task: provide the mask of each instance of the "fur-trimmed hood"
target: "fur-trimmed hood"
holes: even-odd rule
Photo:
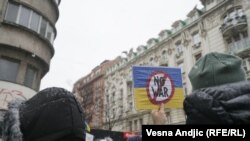
[[[84,140],[85,136],[85,126],[84,121],[83,112],[81,108],[72,93],[71,93],[64,89],[60,88],[48,88],[38,93],[28,101],[24,101],[16,100],[8,104],[8,110],[4,116],[3,135],[3,141],[42,141],[71,140]]]
[[[186,124],[250,124],[250,82],[245,81],[242,82],[227,84],[215,87],[202,88],[194,91],[193,90],[192,94],[187,96],[184,101],[184,109],[186,113],[187,117]]]
[[[16,99],[18,100],[11,101],[8,105],[8,110],[4,116],[3,133],[3,140],[6,141],[22,141],[22,137],[23,135],[21,131],[20,126],[19,109],[21,105],[24,101],[22,100]]]

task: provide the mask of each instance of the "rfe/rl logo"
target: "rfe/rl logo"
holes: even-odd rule
[[[147,92],[149,100],[154,104],[166,103],[166,102],[170,100],[174,93],[174,85],[172,80],[169,75],[165,72],[161,72],[157,71],[158,72],[153,72],[147,80]]]

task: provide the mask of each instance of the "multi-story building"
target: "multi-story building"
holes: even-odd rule
[[[99,128],[102,126],[103,122],[103,113],[104,85],[104,78],[106,71],[113,63],[118,63],[116,62],[120,59],[118,58],[112,61],[107,60],[103,61],[100,65],[96,67],[87,75],[77,81],[74,85],[73,92],[76,96],[84,110],[86,120],[91,128]]]
[[[56,30],[55,25],[59,16],[59,11],[58,7],[61,1],[59,0],[0,0],[0,110],[3,110],[7,108],[7,103],[14,98],[20,98],[27,99],[33,96],[39,89],[41,80],[45,74],[49,71],[50,61],[54,54],[54,50],[53,43],[56,36]]]
[[[168,30],[163,30],[159,33],[159,37],[149,39],[146,45],[138,46],[134,52],[132,48],[129,52],[123,52],[127,55],[124,57],[107,71],[105,78],[104,116],[103,120],[104,124],[103,128],[109,129],[112,122],[112,130],[127,131],[139,131],[142,124],[148,124],[153,123],[149,111],[138,111],[134,108],[132,78],[132,66],[136,65],[151,66],[161,66],[180,67],[182,70],[183,86],[185,91],[185,95],[189,94],[192,90],[191,84],[188,78],[188,73],[197,60],[204,55],[210,52],[222,52],[236,55],[240,57],[244,60],[244,67],[249,77],[250,63],[250,41],[249,37],[250,25],[250,0],[201,0],[204,7],[203,9],[197,9],[196,7],[189,12],[185,20],[178,20],[172,24],[172,29]],[[166,112],[168,119],[167,124],[185,124],[185,115],[183,109],[167,109]],[[110,117],[111,121],[106,118]]]

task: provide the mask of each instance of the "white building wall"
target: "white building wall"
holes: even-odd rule
[[[188,74],[190,70],[195,63],[195,55],[202,54],[202,56],[210,52],[216,51],[217,52],[227,52],[227,44],[220,29],[223,23],[222,16],[227,11],[228,7],[238,5],[242,5],[242,0],[238,0],[236,4],[231,1],[225,1],[217,0],[218,3],[212,7],[209,10],[202,14],[198,20],[192,23],[190,23],[178,31],[174,33],[167,38],[159,41],[153,46],[152,46],[138,55],[132,58],[122,66],[118,66],[118,68],[106,74],[106,80],[112,79],[115,73],[119,72],[118,77],[116,81],[108,81],[113,84],[111,84],[104,89],[110,90],[114,85],[118,90],[123,87],[124,97],[122,102],[123,104],[124,112],[122,117],[116,119],[117,124],[114,126],[113,130],[126,131],[130,130],[129,123],[132,120],[132,131],[139,131],[140,127],[139,120],[143,118],[143,124],[152,124],[152,119],[149,111],[136,111],[134,107],[133,95],[129,95],[128,82],[132,84],[131,68],[133,65],[137,65],[141,64],[145,66],[159,66],[162,55],[163,50],[166,50],[167,54],[166,62],[168,62],[168,67],[177,67],[177,62],[184,61],[183,68],[185,73],[183,73],[183,81],[187,88],[187,94],[190,94],[192,90],[191,84],[188,78]],[[166,111],[170,111],[169,114],[170,122],[165,124],[185,124],[186,117],[183,109],[166,109]],[[199,47],[195,48],[193,41],[192,36],[195,32],[199,33],[201,42]],[[183,48],[183,53],[180,57],[176,58],[176,48],[175,43],[181,41]],[[248,25],[250,24],[250,5],[248,1],[244,1],[244,4],[248,3],[248,6],[244,5],[245,11],[243,12],[247,15],[248,21]],[[119,85],[119,81],[123,81],[123,85]],[[129,104],[132,102],[133,104],[132,109]],[[247,30],[250,31],[250,25]],[[150,61],[151,57],[154,60]]]

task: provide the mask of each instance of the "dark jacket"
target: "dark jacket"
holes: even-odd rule
[[[219,86],[215,87],[203,88],[193,91],[192,94],[186,97],[184,103],[184,109],[186,113],[187,117],[186,124],[250,124],[250,82],[239,82],[237,83],[233,83]]]
[[[4,120],[3,139],[7,141],[70,141],[81,141],[85,140],[85,126],[84,121],[83,112],[75,98],[73,94],[61,88],[48,88],[38,93],[33,97],[29,100],[24,102],[16,101],[9,104],[9,109],[5,115]]]

